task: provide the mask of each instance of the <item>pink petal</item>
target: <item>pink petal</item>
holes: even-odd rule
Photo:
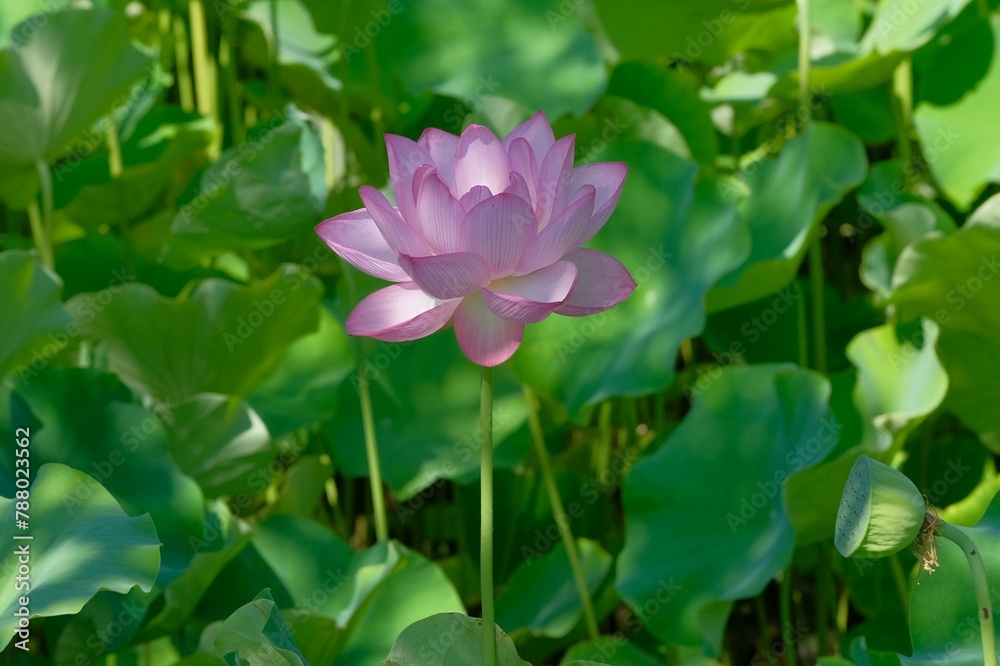
[[[524,276],[504,278],[493,282],[483,290],[484,301],[491,312],[504,319],[524,324],[535,323],[544,319],[563,303],[572,291],[577,278],[577,268],[571,261],[559,261],[551,265]]]
[[[428,244],[436,253],[449,253],[457,250],[460,225],[465,215],[465,210],[452,195],[448,186],[437,173],[432,171],[430,175],[425,178],[416,198],[417,221]]]
[[[543,111],[539,111],[527,121],[514,129],[503,141],[503,146],[509,150],[514,141],[519,138],[523,138],[527,141],[535,155],[541,157],[545,155],[555,142],[553,131]]]
[[[394,342],[412,340],[426,336],[444,327],[452,317],[460,303],[460,299],[446,300],[437,299],[423,292],[413,282],[405,282],[381,289],[364,298],[356,307],[347,319],[346,330],[351,335],[372,337],[377,339]]]
[[[592,186],[584,186],[585,191],[582,196],[566,208],[560,215],[541,231],[533,241],[528,244],[516,269],[517,275],[524,275],[562,259],[568,253],[577,249],[597,231],[593,226],[593,206],[595,194]]]
[[[492,277],[506,277],[514,271],[527,244],[534,238],[535,218],[529,204],[517,196],[501,193],[475,206],[468,212],[461,228],[460,249],[478,254],[486,260],[492,271]]]
[[[493,195],[487,187],[478,185],[471,189],[461,197],[460,202],[464,210],[468,211],[478,204],[488,199]]]
[[[410,257],[400,254],[400,264],[412,278],[420,289],[436,298],[445,299],[460,298],[480,289],[490,281],[490,268],[484,259],[475,253],[463,252],[455,253],[421,257]]]
[[[517,171],[512,171],[510,175],[510,183],[504,192],[511,194],[520,198],[530,205],[532,200],[529,188],[523,177]]]
[[[455,191],[458,196],[463,195],[476,185],[487,186],[493,194],[501,193],[509,183],[510,162],[503,144],[487,128],[477,125],[471,125],[462,133],[454,161]]]
[[[455,185],[454,178],[454,160],[459,144],[459,137],[455,135],[436,128],[427,128],[421,135],[418,144],[426,150],[439,174],[453,192]]]
[[[527,184],[530,194],[530,200],[537,211],[537,193],[539,176],[536,155],[532,151],[527,141],[523,138],[517,138],[511,144],[508,152],[512,170],[520,174]]]
[[[421,165],[433,163],[430,155],[425,148],[405,137],[385,133],[385,137],[389,166],[391,187],[399,209],[405,219],[411,219],[414,211],[414,202],[412,192],[412,182],[414,173]]]
[[[365,209],[359,209],[327,220],[316,226],[316,232],[330,248],[346,261],[363,272],[378,278],[397,282],[410,280],[409,276],[399,265],[397,255],[388,245],[372,219]]]
[[[454,324],[456,336],[459,344],[466,356],[479,365],[490,367],[498,365],[510,358],[517,349],[523,337],[524,325],[497,317],[486,307],[481,293],[477,292],[464,298],[455,313]]]
[[[539,222],[539,229],[544,228],[550,220],[561,212],[570,186],[573,168],[574,148],[575,137],[572,135],[559,139],[548,152],[541,163],[539,169],[539,186],[536,194],[535,207]]]
[[[627,171],[627,164],[619,162],[607,162],[584,165],[573,170],[571,177],[570,190],[570,197],[585,185],[591,185],[596,189],[595,205],[595,217],[603,218],[596,226],[600,227],[610,216],[617,204],[621,194]]]
[[[383,194],[373,187],[365,185],[358,190],[367,211],[390,247],[397,253],[415,256],[422,256],[428,254],[426,246],[415,231],[404,221],[397,209],[393,208]]]
[[[611,255],[595,250],[582,248],[568,254],[566,258],[577,266],[578,274],[575,286],[564,304],[556,309],[556,313],[572,316],[583,316],[601,312],[626,299],[637,286],[625,266]]]

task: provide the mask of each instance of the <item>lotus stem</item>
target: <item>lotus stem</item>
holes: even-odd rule
[[[591,597],[577,547],[552,469],[550,457],[546,447],[539,416],[539,402],[533,391],[525,384],[524,393],[528,406],[529,424],[534,446],[556,524],[563,542],[581,602],[586,627],[591,640],[598,640],[600,633]]]
[[[385,542],[389,540],[383,483],[381,475],[380,461],[375,430],[369,383],[359,362],[358,383],[358,389],[362,415],[362,420],[372,499],[376,538],[378,542]]]
[[[948,522],[941,521],[937,528],[937,533],[960,547],[967,558],[970,568],[977,601],[977,614],[979,618],[984,657],[984,666],[998,666],[995,630],[989,585],[985,565],[978,549],[975,544],[966,533]]]
[[[483,665],[488,666],[496,666],[497,654],[496,646],[493,577],[493,403],[493,372],[491,367],[482,366],[481,393],[481,541],[480,562],[483,630],[482,637],[482,647]]]

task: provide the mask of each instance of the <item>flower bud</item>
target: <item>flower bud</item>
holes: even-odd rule
[[[889,466],[863,455],[855,462],[844,488],[836,524],[835,545],[844,557],[884,557],[900,551],[912,544],[921,529],[926,511],[926,503],[920,492],[906,476]]]

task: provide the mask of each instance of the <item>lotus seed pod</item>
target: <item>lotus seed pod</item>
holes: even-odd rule
[[[918,490],[906,476],[889,466],[862,455],[855,463],[845,485],[837,517],[835,543],[838,550],[844,557],[882,557],[890,555],[910,546],[916,538],[923,524],[927,505]]]

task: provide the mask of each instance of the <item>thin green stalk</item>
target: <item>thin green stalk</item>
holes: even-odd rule
[[[809,0],[797,0],[798,12],[799,45],[798,58],[799,92],[799,100],[804,111],[806,124],[811,118],[810,89],[810,74],[811,60],[810,56],[811,46],[811,36]]]
[[[893,105],[894,117],[897,127],[896,137],[898,156],[904,167],[904,178],[908,186],[913,184],[915,171],[912,167],[911,132],[912,122],[911,113],[913,105],[913,82],[912,63],[908,58],[904,58],[897,66],[894,71],[892,84],[894,96]]]
[[[194,76],[196,106],[201,115],[214,118],[214,109],[207,39],[207,25],[202,0],[190,0],[189,4],[190,36]]]
[[[267,82],[268,95],[272,106],[272,110],[277,108],[280,90],[280,62],[279,58],[280,52],[279,22],[277,0],[270,0],[269,7],[270,21],[270,25],[273,41],[273,47],[270,55],[269,64],[270,69]]]
[[[370,392],[364,366],[364,353],[362,341],[359,337],[356,341],[358,391],[362,414],[362,420],[368,469],[376,536],[377,541],[384,542],[389,540],[384,494]],[[346,284],[349,298],[352,303],[358,303],[357,292],[351,267],[342,261],[343,274]]]
[[[819,654],[824,655],[828,653],[830,648],[829,641],[829,612],[833,605],[835,590],[830,560],[830,551],[828,542],[820,545],[820,553],[821,559],[818,573],[817,592],[817,626]]]
[[[600,633],[591,597],[577,547],[552,469],[550,458],[545,442],[539,416],[539,401],[530,388],[525,384],[524,389],[525,398],[528,406],[529,424],[536,454],[560,536],[564,544],[582,606],[585,623],[590,640],[598,640]]]
[[[595,445],[592,451],[592,466],[598,479],[601,480],[607,477],[607,473],[610,462],[612,442],[612,434],[611,419],[613,406],[611,400],[606,400],[600,406],[598,418],[598,434]]]
[[[495,634],[494,594],[493,583],[493,393],[493,368],[484,366],[482,370],[481,391],[481,511],[480,562],[483,630],[482,637],[482,653],[484,666],[496,666],[497,654]]]
[[[186,26],[181,16],[173,16],[173,22],[175,67],[177,78],[179,99],[181,108],[186,112],[191,112],[195,109],[194,92],[190,68]]]
[[[984,654],[984,666],[998,666],[995,630],[989,584],[984,563],[978,549],[974,543],[962,530],[947,522],[942,520],[936,531],[940,536],[950,540],[961,548],[967,559],[971,570],[973,583],[977,600],[982,642]]]
[[[243,123],[243,107],[235,53],[235,46],[238,42],[236,9],[231,5],[227,5],[223,22],[223,33],[220,40],[219,53],[219,64],[223,72],[226,89],[226,100],[231,134],[230,138],[233,145],[240,145],[245,139],[245,129]]]
[[[803,367],[808,367],[808,342],[806,304],[802,287],[798,281],[794,281],[793,285],[798,297],[799,305],[797,309],[797,327],[798,337],[797,341],[798,361],[799,365]]]
[[[754,599],[754,605],[759,631],[760,649],[764,651],[771,642],[770,628],[767,610],[762,594],[758,594]]]
[[[119,180],[123,172],[123,160],[120,140],[114,119],[110,114],[106,119],[106,128],[105,141],[108,151],[109,172],[117,199],[115,206],[118,215],[123,252],[126,268],[130,273],[134,273],[134,260],[128,238],[128,218],[124,211],[122,199],[123,194]]]
[[[797,666],[797,656],[794,643],[793,624],[791,615],[792,589],[792,567],[790,563],[788,567],[783,573],[779,589],[781,622],[782,630],[782,639],[784,644],[786,657],[786,666]]]
[[[387,518],[379,455],[377,445],[369,385],[362,368],[359,363],[358,388],[362,414],[362,419],[372,498],[376,537],[379,542],[386,542],[389,538],[388,533]]]
[[[812,321],[814,346],[813,357],[813,367],[821,373],[825,373],[827,369],[827,355],[825,321],[824,275],[820,231],[823,225],[819,225],[814,233],[809,250],[809,266],[812,308]]]
[[[38,205],[36,201],[32,200],[28,202],[27,211],[33,239],[40,258],[43,264],[49,268],[53,267],[52,250],[45,233]]]
[[[33,236],[43,264],[49,268],[53,268],[54,264],[52,241],[53,213],[53,191],[50,168],[44,160],[38,159],[35,164],[40,179],[41,201],[40,216],[37,207],[33,216],[29,206],[29,219],[31,223]]]
[[[898,558],[898,554],[893,554],[888,558],[893,577],[894,583],[897,589],[902,607],[904,612],[908,612],[910,605],[910,588],[906,578],[906,575]]]

